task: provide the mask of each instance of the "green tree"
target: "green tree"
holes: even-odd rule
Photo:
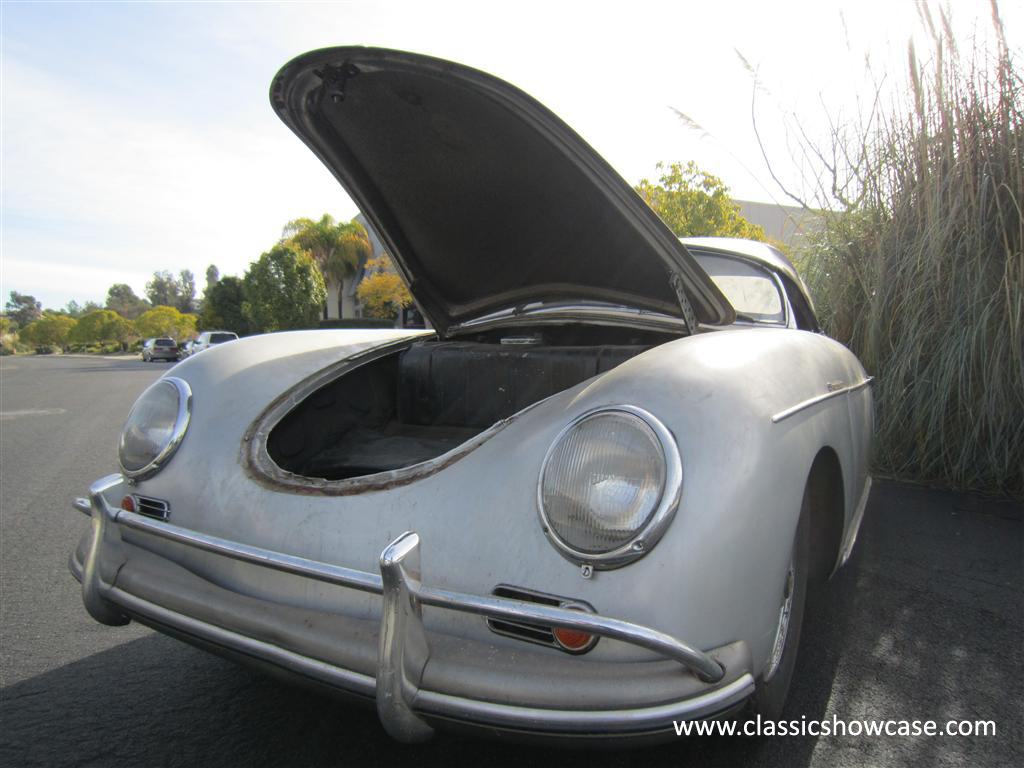
[[[19,333],[19,340],[36,346],[49,347],[66,347],[71,333],[77,324],[76,320],[68,315],[47,313],[39,319],[31,323]]]
[[[17,324],[18,329],[26,327],[33,321],[39,318],[43,312],[41,302],[37,301],[34,296],[19,293],[15,291],[10,291],[10,299],[5,306],[8,318]]]
[[[220,274],[216,265],[210,264],[207,268],[205,273],[206,283],[205,291],[209,291],[213,286],[217,284],[220,278]]]
[[[135,322],[135,328],[139,335],[145,338],[158,337],[167,337],[178,339],[190,336],[195,332],[197,316],[190,314],[183,314],[176,307],[166,306],[157,306],[143,313]]]
[[[148,302],[137,296],[128,284],[114,284],[108,290],[106,301],[106,308],[113,311],[130,320],[134,320],[149,307]]]
[[[194,274],[189,270],[185,269],[180,271],[177,285],[178,289],[178,299],[176,305],[180,312],[185,313],[191,313],[195,311],[195,295],[196,291]]]
[[[366,267],[366,274],[357,289],[357,295],[367,316],[374,318],[395,319],[400,309],[412,305],[412,298],[404,282],[391,266],[389,259],[383,257],[369,260]]]
[[[244,278],[244,290],[243,313],[250,324],[252,330],[262,332],[291,329],[310,328],[318,320],[326,295],[323,278],[309,255],[292,244],[280,243],[251,264]]]
[[[644,178],[635,188],[638,193],[678,237],[718,236],[739,237],[763,241],[766,237],[761,227],[751,224],[740,215],[738,206],[729,198],[729,190],[719,178],[703,171],[692,161],[684,166],[680,163],[673,163],[666,169],[662,162],[655,166],[661,172],[657,185]]]
[[[82,316],[68,334],[69,343],[86,344],[118,342],[124,345],[134,334],[132,323],[111,310],[99,309],[88,313]]]
[[[207,289],[199,319],[199,327],[204,330],[229,330],[244,336],[250,332],[249,324],[242,310],[244,295],[243,281],[237,277],[226,276]]]
[[[323,276],[327,290],[328,316],[332,316],[337,306],[337,296],[351,296],[357,280],[372,251],[366,231],[358,221],[336,222],[329,214],[325,214],[317,221],[302,217],[291,222],[284,228],[284,244],[293,244],[309,253]],[[343,303],[342,316],[352,316],[354,307]]]
[[[153,273],[153,278],[146,285],[146,294],[152,307],[163,306],[177,306],[180,298],[179,285],[173,274],[167,271],[158,271]]]

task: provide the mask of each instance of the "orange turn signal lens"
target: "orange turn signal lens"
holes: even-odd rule
[[[552,633],[557,643],[565,650],[575,652],[580,652],[588,649],[594,643],[595,639],[593,635],[580,630],[555,627],[552,629]]]
[[[131,512],[136,512],[134,498],[130,495],[126,495],[121,501],[120,506],[121,509]]]

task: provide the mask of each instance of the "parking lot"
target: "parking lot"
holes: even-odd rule
[[[790,718],[994,720],[997,736],[688,738],[656,748],[624,751],[551,751],[445,734],[422,746],[397,745],[385,735],[374,713],[287,685],[134,624],[123,628],[100,627],[87,616],[65,561],[86,523],[69,505],[94,479],[115,470],[117,434],[133,400],[169,364],[69,356],[0,358],[0,488],[2,592],[0,763],[11,766],[396,765],[508,764],[617,765],[1024,765],[1024,543],[1021,506],[1015,503],[877,481],[853,562],[832,581],[828,604],[807,624],[788,712]]]

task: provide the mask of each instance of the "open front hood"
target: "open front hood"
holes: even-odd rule
[[[693,323],[728,324],[734,319],[733,309],[664,223],[591,147],[549,110],[518,89],[485,73],[431,57],[381,49],[349,47],[313,51],[297,58],[280,70],[271,87],[271,102],[283,121],[321,158],[360,207],[405,276],[414,297],[440,334],[452,326],[493,312],[538,302],[569,301],[602,302],[672,315]]]

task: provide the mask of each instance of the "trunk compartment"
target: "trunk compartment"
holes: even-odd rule
[[[266,450],[280,468],[305,477],[339,480],[402,468],[427,461],[450,451],[496,423],[541,400],[609,370],[651,347],[657,334],[622,334],[606,328],[607,344],[584,343],[577,333],[554,340],[541,336],[513,337],[479,337],[466,341],[422,341],[350,371],[315,391],[285,416],[270,432]]]

